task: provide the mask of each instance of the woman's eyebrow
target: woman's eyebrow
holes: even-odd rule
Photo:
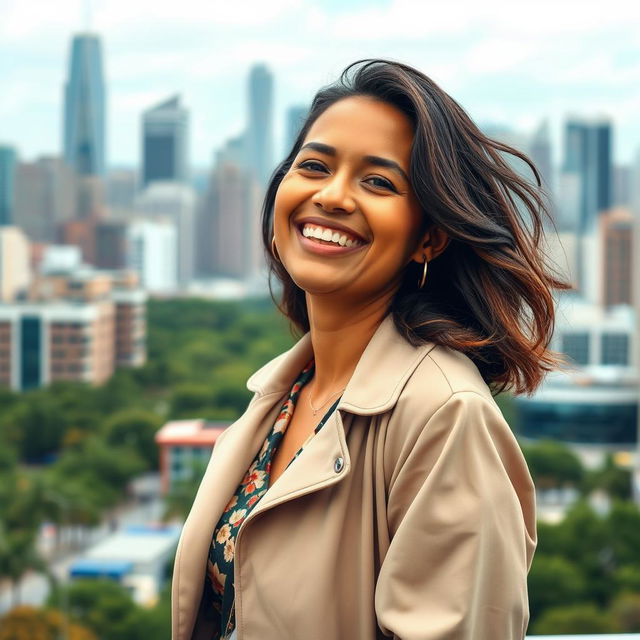
[[[411,183],[406,173],[399,164],[392,160],[372,155],[367,155],[362,159],[367,163],[391,169],[401,175],[401,176],[407,183]],[[307,149],[311,149],[330,156],[335,157],[336,155],[336,148],[326,144],[317,142],[308,142],[301,147],[300,151]]]

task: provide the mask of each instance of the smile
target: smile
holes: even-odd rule
[[[343,244],[329,240],[314,237],[310,232],[311,229],[320,229],[326,231],[317,225],[304,225],[304,231],[300,227],[295,225],[296,233],[302,247],[306,250],[315,254],[328,256],[333,255],[344,255],[352,253],[361,249],[366,245],[362,242],[345,237],[347,235],[337,231],[334,231],[331,237],[340,236],[338,240],[343,242]],[[347,247],[347,242],[354,243]],[[325,230],[331,233],[333,230]],[[305,237],[305,232],[309,237]]]

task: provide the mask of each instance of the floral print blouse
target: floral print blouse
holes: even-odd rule
[[[216,618],[220,620],[212,640],[226,640],[235,628],[234,587],[234,556],[236,535],[241,524],[268,489],[272,457],[283,438],[294,411],[301,389],[314,376],[315,362],[313,357],[304,368],[292,387],[287,400],[283,405],[272,429],[225,509],[214,531],[207,564],[207,576],[205,580],[205,588]],[[299,455],[307,444],[322,427],[340,401],[340,396],[325,414],[313,432],[288,464],[287,468]]]

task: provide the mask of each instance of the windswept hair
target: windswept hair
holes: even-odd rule
[[[301,334],[310,330],[304,291],[295,284],[284,267],[271,253],[274,202],[280,182],[289,170],[313,123],[324,111],[339,100],[354,96],[367,96],[395,106],[407,116],[413,125],[414,137],[411,151],[409,179],[423,214],[420,236],[434,225],[444,230],[451,240],[444,251],[429,263],[425,287],[417,288],[423,266],[412,260],[389,307],[398,330],[413,346],[429,341],[463,352],[473,360],[494,395],[508,389],[532,395],[547,373],[567,363],[563,355],[548,349],[554,330],[555,304],[551,289],[573,289],[572,285],[552,272],[542,248],[544,214],[556,229],[545,202],[550,202],[535,165],[524,153],[484,135],[459,104],[426,75],[407,65],[384,59],[364,59],[350,64],[335,83],[319,90],[288,157],[278,165],[269,182],[262,207],[262,236],[269,272],[269,287],[273,301]],[[510,166],[503,154],[509,154],[529,165],[537,185],[528,182]],[[275,300],[271,286],[272,273],[283,284],[280,304]]]

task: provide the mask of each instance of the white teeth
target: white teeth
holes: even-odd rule
[[[357,240],[352,240],[345,235],[333,230],[327,228],[317,227],[310,225],[304,225],[302,232],[305,237],[321,239],[325,241],[333,242],[342,246],[350,247],[356,245],[364,244]]]

